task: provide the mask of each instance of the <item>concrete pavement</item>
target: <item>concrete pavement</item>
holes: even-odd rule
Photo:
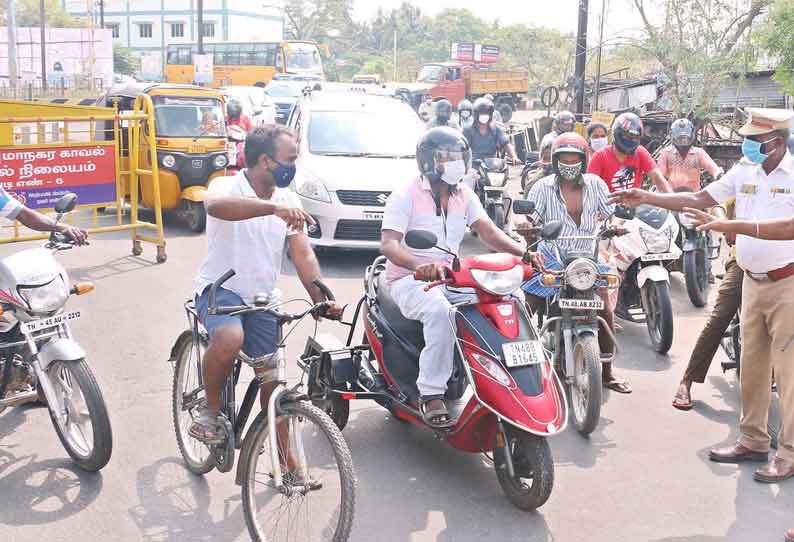
[[[733,440],[737,430],[738,394],[735,374],[722,375],[716,361],[705,385],[694,387],[695,409],[687,414],[672,409],[670,402],[706,312],[690,305],[681,275],[674,275],[675,340],[670,356],[657,356],[650,348],[645,327],[628,323],[619,338],[622,349],[615,366],[633,383],[634,393],[628,397],[606,392],[599,429],[587,440],[571,429],[551,440],[556,469],[555,487],[549,502],[535,514],[513,508],[502,495],[493,471],[477,456],[457,452],[420,429],[396,421],[374,403],[353,402],[350,422],[344,433],[353,454],[359,482],[354,541],[534,541],[750,542],[782,540],[784,529],[794,525],[794,481],[766,486],[752,480],[752,466],[719,465],[707,461],[709,447]],[[193,477],[181,465],[171,422],[171,367],[165,362],[174,339],[186,325],[182,306],[205,249],[205,241],[169,220],[167,264],[155,265],[153,248],[145,245],[143,258],[128,257],[130,245],[124,234],[94,238],[91,245],[59,256],[75,280],[95,280],[97,291],[70,301],[69,308],[82,310],[83,318],[74,325],[74,333],[86,350],[107,402],[115,435],[111,463],[99,474],[85,474],[72,467],[53,430],[46,409],[26,406],[0,413],[0,539],[21,542],[97,540],[190,541],[247,540],[240,495],[230,473]],[[322,257],[325,275],[338,298],[353,304],[361,294],[362,272],[374,254],[336,252]],[[287,297],[303,297],[297,278],[289,270],[280,283]],[[287,347],[290,356],[302,349],[309,325],[296,332]],[[325,322],[322,329],[343,335],[345,330]],[[0,246],[1,257],[23,246]],[[477,240],[467,239],[466,252],[477,251]]]

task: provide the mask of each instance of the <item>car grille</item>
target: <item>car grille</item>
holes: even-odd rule
[[[342,204],[358,206],[372,206],[381,207],[385,206],[386,200],[390,194],[390,192],[380,191],[367,191],[345,190],[337,190],[337,195]]]
[[[381,237],[381,221],[371,221],[342,219],[338,221],[334,236],[335,240],[360,241],[379,241]]]

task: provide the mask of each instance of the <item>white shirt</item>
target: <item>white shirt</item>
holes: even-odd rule
[[[736,197],[736,218],[740,220],[759,220],[779,218],[791,218],[794,214],[794,157],[788,152],[776,169],[767,175],[762,166],[743,159],[732,168],[719,180],[708,185],[705,190],[721,204],[732,197]],[[761,240],[738,234],[736,242],[737,263],[744,269],[754,273],[765,273],[785,266],[794,261],[794,240],[782,241]]]
[[[435,203],[429,181],[420,176],[405,188],[391,194],[386,204],[382,226],[382,230],[391,230],[404,234],[411,230],[423,230],[431,232],[437,236],[439,246],[458,254],[467,227],[488,216],[475,193],[465,184],[459,183],[455,194],[450,195],[447,206],[447,212],[437,216]],[[411,249],[402,240],[402,246],[423,262],[445,264],[451,263],[452,257],[436,249],[422,250]],[[405,269],[388,262],[387,267],[387,280],[393,281],[411,274],[411,270]]]
[[[194,295],[200,295],[204,289],[230,269],[234,269],[236,274],[222,286],[236,293],[246,302],[252,302],[256,294],[272,295],[281,270],[286,238],[297,233],[289,229],[284,221],[273,215],[239,221],[227,221],[208,216],[206,229],[208,253],[194,282]],[[217,178],[209,185],[208,194],[218,196],[230,196],[258,198],[245,176],[243,170],[233,176]],[[297,195],[287,189],[276,188],[269,201],[294,208],[301,208]]]

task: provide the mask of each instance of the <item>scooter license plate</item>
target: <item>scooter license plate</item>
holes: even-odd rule
[[[674,253],[660,253],[658,254],[646,254],[640,257],[642,261],[658,261],[673,260],[677,259]]]
[[[582,310],[602,310],[604,307],[604,300],[600,299],[593,299],[589,300],[583,299],[559,299],[559,307],[563,309]]]
[[[75,312],[66,313],[53,316],[45,319],[24,323],[21,324],[20,328],[23,334],[27,334],[57,326],[68,321],[79,319],[82,314],[78,311],[73,311]]]
[[[545,354],[541,342],[536,340],[528,341],[505,343],[502,346],[503,353],[507,367],[511,368],[539,364],[543,362],[545,358]]]

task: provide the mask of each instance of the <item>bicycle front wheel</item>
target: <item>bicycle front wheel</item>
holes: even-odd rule
[[[242,497],[246,522],[252,540],[264,542],[290,541],[313,542],[347,542],[353,522],[355,503],[355,478],[350,451],[340,431],[328,415],[308,402],[284,402],[277,420],[279,436],[275,444],[269,440],[266,413],[260,413],[250,429],[254,432],[243,464]],[[273,467],[271,449],[274,444],[279,450],[280,465],[284,479],[284,488],[276,489],[273,479]],[[305,473],[300,469],[301,457],[305,458]]]

